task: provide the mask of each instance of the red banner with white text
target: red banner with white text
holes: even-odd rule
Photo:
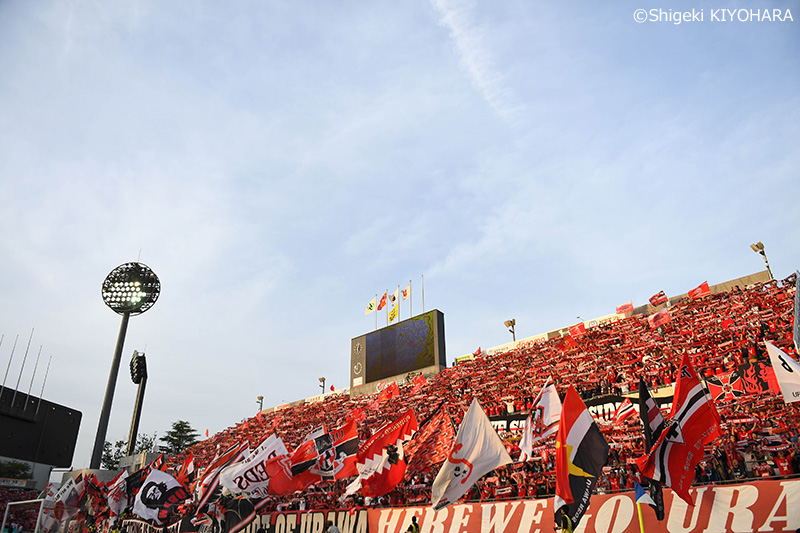
[[[514,500],[452,505],[435,512],[431,507],[379,508],[348,510],[279,512],[257,516],[240,533],[255,533],[261,527],[268,533],[321,533],[327,520],[332,521],[342,533],[404,533],[415,515],[420,526],[420,533],[552,533],[554,529],[553,498],[532,500]],[[800,478],[791,479],[756,481],[744,484],[692,487],[688,493],[694,498],[695,506],[690,507],[669,489],[664,488],[665,519],[659,523],[649,505],[641,505],[645,532],[652,533],[704,533],[730,531],[735,532],[777,532],[794,533],[800,525]],[[613,494],[594,495],[577,531],[584,533],[636,533],[640,531],[633,491]],[[199,531],[187,524],[181,524],[180,532]]]

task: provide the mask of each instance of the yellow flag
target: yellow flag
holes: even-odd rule
[[[389,321],[391,322],[395,320],[397,318],[398,314],[398,305],[395,305],[390,312],[389,317]]]

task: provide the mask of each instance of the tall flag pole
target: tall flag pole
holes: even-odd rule
[[[388,327],[389,323],[389,306],[387,305],[385,306],[386,314],[386,324]],[[388,290],[387,288],[385,295],[388,295]]]
[[[421,284],[422,304],[422,311],[423,315],[425,313],[424,296],[424,275],[421,275]]]
[[[377,330],[378,329],[377,324],[377,310],[375,313],[375,330]],[[377,292],[375,298],[377,301]]]
[[[408,299],[409,301],[409,317],[413,317],[413,312],[411,294],[411,280],[409,280],[409,283],[403,294],[403,299]]]
[[[15,338],[14,344],[13,344],[9,360],[5,374],[4,379],[2,383],[2,387],[0,388],[5,388],[5,384],[11,364],[16,346],[19,337],[18,333]]]
[[[396,302],[398,313],[397,311],[397,315],[398,323],[401,319],[400,299],[399,294],[400,296],[400,286],[398,283],[396,293],[395,292],[396,297]]]

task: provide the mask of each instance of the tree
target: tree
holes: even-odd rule
[[[118,440],[112,445],[109,441],[105,441],[101,458],[101,465],[104,469],[111,470],[117,470],[119,467],[119,460],[125,456],[126,441]]]
[[[126,455],[127,445],[126,441],[118,440],[112,445],[108,440],[104,444],[103,453],[101,457],[101,465],[104,469],[115,470],[119,468],[119,462]],[[137,436],[137,441],[134,450],[134,455],[143,452],[154,452],[156,448],[157,433],[154,432],[152,436],[141,434]]]
[[[23,479],[30,479],[32,475],[31,467],[28,463],[12,460],[8,461],[0,461],[0,478]]]
[[[191,427],[190,422],[179,420],[172,424],[172,429],[167,432],[165,436],[159,439],[167,444],[160,447],[161,451],[173,454],[180,454],[187,448],[196,443],[199,433]]]

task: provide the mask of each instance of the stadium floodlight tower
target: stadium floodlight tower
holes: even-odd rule
[[[104,401],[100,416],[93,452],[89,468],[99,470],[106,437],[111,408],[128,322],[131,315],[138,315],[150,309],[156,301],[160,293],[160,282],[157,276],[148,266],[138,262],[129,262],[119,266],[109,273],[102,285],[102,296],[106,305],[114,311],[122,316],[122,321],[110,372]]]
[[[508,330],[512,335],[512,342],[515,342],[515,328],[516,320],[512,318],[512,319],[504,321],[504,325],[508,328],[510,328]]]
[[[757,243],[749,245],[753,251],[762,255],[768,272],[770,279],[774,279],[766,256],[764,246],[762,242],[758,241]]]

